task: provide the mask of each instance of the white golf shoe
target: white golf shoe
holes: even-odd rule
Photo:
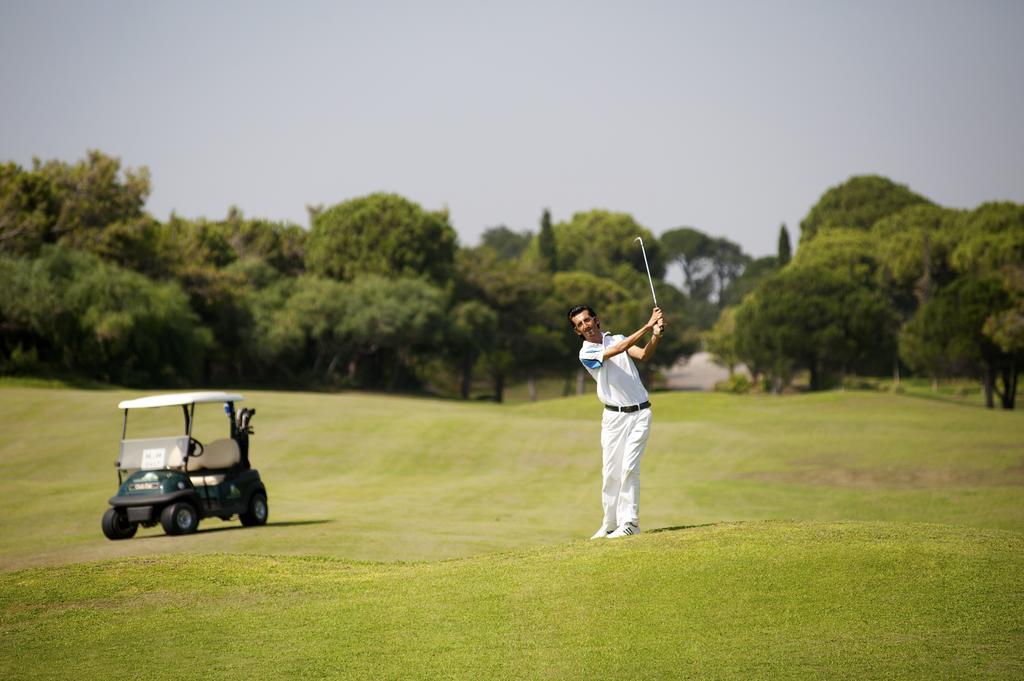
[[[640,533],[640,527],[636,524],[631,522],[623,524],[607,535],[608,539],[635,535]]]
[[[591,540],[595,540],[600,539],[607,538],[612,531],[603,526],[597,530],[591,538]]]

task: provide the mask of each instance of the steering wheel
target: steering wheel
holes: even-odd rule
[[[190,457],[201,457],[204,451],[204,446],[201,442],[194,438],[190,437],[189,439]]]

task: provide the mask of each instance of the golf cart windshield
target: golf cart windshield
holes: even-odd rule
[[[233,404],[244,399],[241,395],[221,392],[193,392],[158,395],[119,402],[118,407],[124,410],[124,423],[118,459],[116,465],[119,471],[172,469],[185,469],[188,457],[194,453],[189,449],[192,438],[192,427],[195,405],[205,403],[223,403],[229,416],[233,416]],[[179,426],[155,437],[127,438],[129,411],[160,408],[163,407],[180,407],[183,419],[177,422]]]
[[[151,438],[132,440],[122,440],[117,467],[123,470],[141,470],[178,469],[183,468],[189,439],[186,435],[181,437]]]

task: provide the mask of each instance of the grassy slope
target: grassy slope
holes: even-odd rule
[[[599,407],[592,396],[511,407],[383,396],[250,392],[247,404],[258,408],[253,458],[269,488],[272,525],[258,530],[241,530],[237,522],[204,521],[197,536],[168,538],[157,528],[144,530],[132,541],[113,543],[101,537],[98,520],[117,481],[112,465],[121,424],[116,402],[137,392],[6,388],[0,396],[0,569],[182,551],[189,553],[232,551],[272,554],[321,555],[364,560],[434,560],[562,542],[589,535],[599,521]],[[914,521],[1024,531],[1024,415],[877,393],[834,393],[783,398],[676,393],[655,395],[655,427],[643,467],[642,517],[645,529],[758,519]],[[220,436],[225,420],[214,404],[199,425],[202,440]]]
[[[377,564],[313,558],[227,555],[165,556],[0,573],[0,676],[7,678],[334,678],[375,679],[508,678],[593,679],[616,678],[854,678],[859,679],[1020,678],[1024,671],[1024,595],[1019,578],[1024,539],[1020,533],[901,523],[804,523],[764,522],[718,525],[648,534],[615,542],[577,542],[525,551],[438,562]]]
[[[882,394],[837,393],[780,399],[688,394],[656,395],[656,426],[644,465],[644,527],[687,527],[614,542],[585,542],[598,516],[598,413],[592,397],[510,407],[376,396],[251,393],[249,404],[258,408],[254,458],[271,491],[272,525],[242,531],[235,522],[205,521],[197,535],[169,539],[154,528],[127,542],[109,542],[99,533],[98,518],[114,488],[113,458],[121,424],[115,402],[133,393],[0,388],[0,678],[282,678],[669,678],[1020,678],[1024,671],[1024,596],[1019,577],[1024,561],[1024,415]],[[349,559],[433,561],[409,563],[363,563]],[[726,522],[777,518],[815,522]],[[214,406],[208,421],[223,424]],[[200,429],[202,440],[220,432]]]

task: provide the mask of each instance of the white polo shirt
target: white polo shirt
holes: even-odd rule
[[[642,382],[635,366],[627,351],[623,352],[605,361],[601,360],[606,348],[626,338],[622,335],[613,335],[604,331],[601,344],[584,341],[579,354],[580,361],[597,382],[597,397],[605,404],[611,406],[633,406],[648,401],[649,395]]]

